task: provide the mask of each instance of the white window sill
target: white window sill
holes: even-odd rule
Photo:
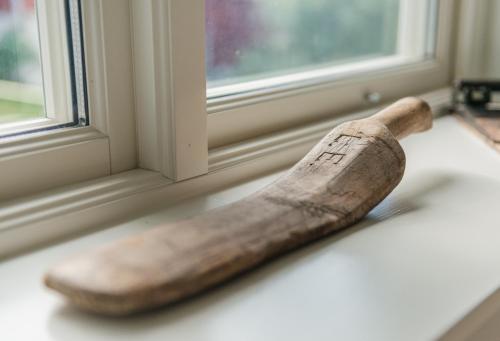
[[[498,325],[476,311],[472,322],[462,318],[500,287],[500,234],[497,210],[500,187],[500,156],[464,128],[452,116],[437,120],[432,132],[412,137],[403,142],[408,160],[405,178],[398,188],[361,223],[345,231],[279,259],[208,293],[183,303],[145,315],[121,320],[101,318],[81,313],[65,305],[61,298],[42,287],[41,277],[45,269],[55,262],[69,255],[168,221],[172,221],[234,201],[245,196],[273,180],[278,174],[262,177],[214,194],[204,195],[172,207],[160,209],[129,221],[101,226],[111,228],[5,261],[0,264],[1,320],[0,338],[7,340],[120,340],[133,338],[139,340],[333,340],[425,340],[438,338],[455,325],[453,339],[476,339],[475,328]],[[500,309],[497,299],[488,303],[490,317]]]

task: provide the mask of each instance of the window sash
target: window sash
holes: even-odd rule
[[[179,181],[198,176],[208,172],[208,163],[206,97],[204,49],[204,1],[194,0],[146,0],[131,2],[133,14],[135,97],[137,119],[139,162],[141,168],[158,171],[168,178]]]
[[[348,62],[333,66],[327,67],[319,65],[315,68],[311,64],[311,70],[299,72],[290,71],[290,73],[271,77],[264,77],[249,81],[245,81],[240,83],[211,87],[207,89],[207,97],[209,105],[223,101],[228,98],[242,98],[255,97],[261,94],[277,93],[286,90],[306,87],[319,84],[335,82],[339,80],[376,70],[380,70],[423,61],[428,58],[433,58],[435,46],[434,42],[437,2],[431,0],[420,1],[400,0],[398,33],[397,44],[395,54],[388,56],[374,57],[357,62]]]
[[[378,93],[382,101],[389,101],[412,94],[421,93],[449,85],[452,77],[451,66],[453,62],[452,45],[453,41],[452,30],[454,23],[456,3],[451,0],[438,0],[438,10],[436,14],[439,18],[436,30],[434,55],[422,60],[394,59],[392,65],[373,62],[373,68],[359,73],[349,69],[347,64],[345,72],[334,73],[329,82],[318,82],[299,87],[278,87],[272,90],[218,98],[208,100],[207,110],[210,114],[208,120],[209,148],[215,148],[277,131],[363,109],[372,104],[365,100],[367,93]],[[411,12],[409,6],[402,6]],[[404,0],[403,3],[415,2]]]
[[[451,79],[450,66],[451,30],[455,5],[452,0],[440,0],[435,57],[417,61],[402,57],[388,61],[370,61],[362,73],[352,73],[350,69],[335,73],[327,81],[307,83],[308,76],[298,82],[299,86],[275,87],[265,84],[265,89],[252,92],[242,89],[237,95],[206,99],[205,64],[205,28],[204,1],[195,0],[177,1],[147,0],[139,3],[132,0],[134,43],[134,58],[136,106],[139,141],[139,165],[143,168],[162,172],[165,176],[178,180],[204,174],[209,166],[205,151],[307,123],[325,119],[351,111],[367,107],[364,97],[367,92],[378,92],[384,102],[411,94],[420,93],[448,85]],[[404,0],[406,10],[410,12],[417,6],[414,1]],[[257,84],[253,90],[260,88],[262,84]]]
[[[90,125],[86,127],[64,128],[27,134],[22,134],[0,139],[0,186],[2,190],[0,194],[0,203],[41,191],[102,177],[136,168],[137,164],[133,85],[132,66],[132,55],[130,29],[130,11],[128,6],[124,6],[123,0],[94,0],[82,2],[82,21],[87,69]],[[10,127],[11,131],[19,131],[23,129],[43,127],[59,122],[56,116],[34,122],[28,122]],[[47,9],[60,7],[60,0],[44,0]],[[48,35],[59,27],[54,21],[42,28]],[[54,108],[67,108],[71,104],[65,101],[58,104],[53,102]],[[62,40],[56,41],[51,36],[51,41],[46,43],[62,46]],[[68,79],[65,75],[60,78],[64,79],[62,88],[66,88]],[[54,112],[66,114],[73,111],[58,109]],[[60,97],[55,88],[51,88],[55,98]],[[52,10],[48,16],[57,16],[61,14]]]

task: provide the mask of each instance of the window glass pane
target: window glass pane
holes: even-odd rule
[[[36,118],[44,116],[44,108],[41,66],[40,62],[38,32],[35,4],[33,0],[24,1],[0,0],[0,124]]]
[[[85,70],[83,56],[83,45],[81,39],[81,12],[79,0],[0,0],[0,136],[8,136],[25,132],[87,123],[85,80]]]
[[[397,55],[404,52],[401,42],[401,34],[413,33],[411,28],[401,24],[401,14],[423,17],[426,9],[420,5],[428,1],[378,0],[206,0],[206,50],[207,80],[209,88],[302,72]],[[413,31],[420,29],[421,25],[413,24]],[[413,10],[412,6],[425,10],[419,11]]]

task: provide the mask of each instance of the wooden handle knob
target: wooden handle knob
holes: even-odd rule
[[[371,120],[375,120],[385,125],[398,140],[403,138],[411,134],[425,131],[431,128],[433,118],[431,109],[425,101],[414,97],[408,97],[398,101],[369,118]]]

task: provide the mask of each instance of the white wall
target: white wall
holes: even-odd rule
[[[457,30],[458,36],[456,74],[456,78],[481,78],[500,79],[500,20],[500,0],[462,0]]]
[[[495,78],[500,78],[500,0],[490,0],[491,4],[490,5],[489,17],[487,21],[489,25],[489,30],[487,34],[486,58],[485,69],[486,77]]]

